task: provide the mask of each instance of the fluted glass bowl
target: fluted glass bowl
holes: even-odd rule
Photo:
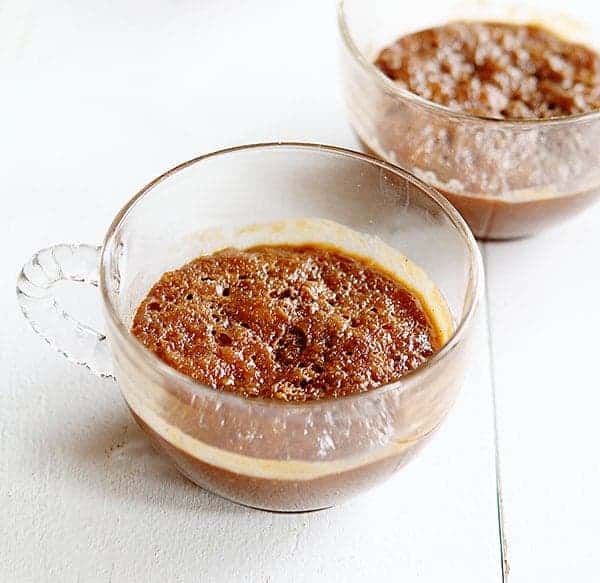
[[[474,316],[484,281],[478,247],[463,220],[443,197],[407,173],[371,157],[338,148],[304,144],[265,144],[228,149],[186,162],[149,183],[116,215],[102,247],[83,245],[60,245],[38,252],[23,269],[18,281],[18,296],[22,310],[37,332],[74,362],[88,366],[93,373],[115,377],[136,421],[189,479],[207,489],[241,504],[276,511],[307,511],[334,505],[386,478],[408,461],[437,429],[455,401],[469,358]],[[424,365],[396,382],[372,391],[334,400],[292,404],[247,398],[211,389],[170,368],[129,333],[135,308],[161,274],[209,251],[206,242],[221,233],[224,241],[239,228],[282,221],[300,227],[289,234],[298,239],[308,216],[310,225],[339,225],[332,231],[324,227],[327,238],[351,229],[376,249],[382,246],[400,251],[426,272],[444,297],[453,321],[454,333],[442,349]],[[102,333],[69,317],[55,300],[55,284],[67,280],[99,285],[107,330]],[[318,226],[313,237],[324,237]],[[253,227],[242,232],[256,233]]]

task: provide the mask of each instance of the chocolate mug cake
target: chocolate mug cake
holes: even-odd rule
[[[102,246],[61,244],[37,252],[18,275],[17,294],[21,309],[36,331],[73,363],[84,365],[96,375],[115,379],[134,418],[160,449],[196,484],[240,504],[275,511],[310,511],[338,504],[394,474],[432,437],[454,404],[470,358],[476,314],[483,287],[481,255],[466,225],[446,199],[406,172],[359,153],[323,145],[279,144],[250,145],[217,152],[186,162],[152,181],[117,214]],[[70,280],[99,288],[106,328],[100,331],[61,310],[57,287]]]
[[[419,268],[398,252],[369,241],[366,245],[361,235],[327,221],[305,220],[253,227],[258,234],[252,241],[263,243],[239,249],[228,246],[202,256],[173,271],[167,272],[153,285],[136,310],[131,329],[133,335],[166,364],[219,393],[230,394],[232,398],[276,403],[293,408],[299,405],[343,400],[397,381],[426,362],[445,344],[453,330],[452,320],[442,296]],[[233,500],[253,499],[253,505],[263,508],[309,509],[330,495],[352,495],[407,462],[427,440],[421,438],[397,443],[373,458],[327,464],[286,460],[286,446],[276,436],[280,430],[242,416],[228,416],[208,398],[193,402],[199,413],[190,432],[198,433],[198,422],[207,442],[192,444],[183,433],[165,427],[164,433],[144,421],[144,413],[132,407],[135,419],[161,449],[166,450],[189,479]],[[316,233],[320,230],[340,232],[347,241],[360,243],[359,248],[377,250],[376,257],[318,241],[283,244],[286,232],[296,240],[303,231]],[[251,450],[232,453],[222,445],[236,442],[240,433],[249,433],[268,444],[269,460],[253,458]],[[357,443],[373,438],[374,426],[366,418],[364,424],[353,422],[345,438],[335,443],[341,457]],[[380,414],[404,417],[413,405],[408,397],[383,394]],[[314,434],[315,443],[327,438],[327,418],[316,411],[305,431]],[[426,419],[441,414],[434,405],[423,413]],[[168,409],[179,407],[176,400],[166,396]],[[280,233],[276,244],[270,243],[272,233]],[[384,266],[377,257],[388,257]]]
[[[384,27],[383,39],[388,37],[394,10],[384,2],[372,6],[374,16],[365,13],[356,1],[345,0],[340,7],[342,37],[346,44],[344,68],[347,100],[352,123],[367,151],[411,171],[443,193],[463,215],[477,237],[484,239],[508,239],[532,235],[577,213],[594,202],[600,196],[600,153],[596,146],[600,132],[600,55],[587,45],[567,39],[545,25],[496,21],[454,21],[421,30],[406,25],[410,32],[374,51],[374,26]]]
[[[488,22],[458,22],[409,34],[378,54],[375,65],[399,86],[424,98],[454,110],[482,117],[506,120],[558,118],[596,111],[600,108],[600,55],[585,46],[569,42],[539,26]],[[401,164],[419,172],[441,190],[458,209],[477,235],[483,238],[502,238],[530,234],[528,226],[540,217],[549,222],[555,222],[587,205],[599,195],[598,187],[584,184],[573,189],[564,183],[576,181],[578,169],[564,163],[576,157],[580,164],[599,168],[600,156],[596,140],[576,128],[550,143],[540,143],[534,132],[511,141],[500,133],[471,133],[468,126],[433,125],[425,121],[421,126],[416,118],[407,129],[403,116],[392,113],[380,122],[386,124],[387,146]],[[531,148],[537,148],[538,157],[532,160],[527,155]],[[459,180],[448,170],[463,167]],[[528,182],[532,185],[523,192],[518,186]],[[563,194],[564,185],[573,191]],[[511,193],[508,199],[502,195]]]

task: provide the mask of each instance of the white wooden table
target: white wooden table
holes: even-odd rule
[[[526,241],[482,245],[489,282],[474,365],[459,402],[442,431],[420,457],[388,483],[340,507],[309,515],[276,515],[240,508],[192,486],[152,449],[127,414],[116,385],[69,365],[34,335],[18,311],[13,288],[18,269],[34,250],[58,242],[99,242],[113,215],[139,187],[174,163],[233,144],[284,139],[357,146],[345,117],[337,70],[337,40],[333,2],[258,0],[133,0],[89,2],[6,0],[0,4],[1,137],[0,142],[0,307],[0,581],[286,581],[391,581],[530,582],[597,581],[600,577],[599,345],[600,315],[600,206],[560,228]],[[94,309],[97,299],[85,289],[71,309],[82,315]],[[560,344],[564,334],[578,336],[571,345]]]

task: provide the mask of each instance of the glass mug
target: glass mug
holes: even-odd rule
[[[352,151],[320,145],[276,143],[237,147],[203,156],[179,165],[148,184],[116,215],[102,246],[59,245],[38,252],[20,273],[17,289],[21,309],[36,331],[74,363],[85,365],[95,374],[116,379],[133,416],[160,451],[170,456],[180,471],[197,485],[238,503],[272,511],[307,511],[332,506],[390,476],[410,459],[432,435],[451,408],[467,367],[473,323],[484,283],[479,249],[464,221],[442,196],[409,174],[386,163]],[[167,366],[129,332],[135,309],[161,275],[206,252],[202,242],[205,233],[279,221],[300,221],[312,216],[326,224],[338,224],[402,252],[425,271],[443,295],[454,322],[454,333],[443,348],[421,367],[388,386],[342,398],[295,404],[247,398],[209,388]],[[65,279],[99,286],[107,330],[102,333],[70,317],[57,303],[52,287]]]
[[[542,4],[531,1],[518,3],[439,0],[413,4],[408,11],[405,4],[396,0],[340,0],[338,18],[342,47],[341,61],[343,84],[350,122],[366,150],[413,173],[444,194],[461,213],[477,237],[484,239],[509,239],[529,236],[578,214],[600,198],[600,111],[553,119],[531,120],[494,119],[453,110],[427,100],[400,87],[380,71],[373,63],[380,51],[403,35],[458,20],[521,23],[538,23],[568,39],[599,50],[600,25],[595,12],[595,3],[581,0],[569,3],[568,9],[577,20],[554,14],[564,10],[564,1],[548,0]]]

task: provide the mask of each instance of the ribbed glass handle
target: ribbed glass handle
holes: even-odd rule
[[[72,317],[61,306],[57,300],[55,286],[60,282],[67,281],[83,283],[98,287],[99,277],[99,266],[101,247],[82,244],[78,245],[61,244],[37,252],[23,268],[17,280],[17,296],[22,312],[33,328],[53,348],[65,356],[69,361],[86,367],[94,374],[101,377],[115,378],[112,369],[112,361],[106,335]]]

